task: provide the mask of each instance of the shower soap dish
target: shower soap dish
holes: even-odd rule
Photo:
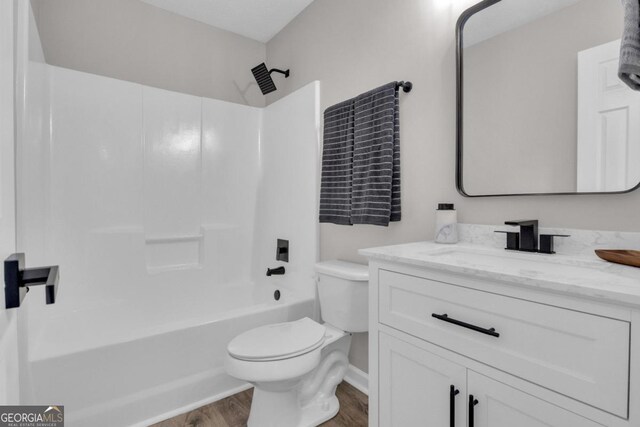
[[[640,268],[640,251],[636,250],[604,250],[595,250],[596,255],[602,259],[614,263],[621,264]]]

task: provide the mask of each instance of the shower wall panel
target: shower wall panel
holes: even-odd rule
[[[194,96],[147,87],[143,87],[144,141],[145,158],[144,163],[145,178],[144,195],[144,224],[145,232],[148,237],[177,237],[200,234],[201,218],[201,98]]]

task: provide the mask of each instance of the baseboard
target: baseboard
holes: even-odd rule
[[[355,388],[368,396],[368,374],[350,364],[346,374],[344,380]]]

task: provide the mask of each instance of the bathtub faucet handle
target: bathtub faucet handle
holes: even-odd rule
[[[272,269],[270,268],[267,269],[266,276],[279,275],[284,275],[285,273],[285,267],[283,266],[275,268]]]

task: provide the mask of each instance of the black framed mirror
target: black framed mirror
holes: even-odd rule
[[[484,0],[463,12],[456,26],[457,58],[457,150],[456,185],[459,192],[466,197],[484,197],[530,195],[615,194],[631,192],[640,186],[640,93],[630,89],[617,76],[618,61],[623,24],[623,9],[619,1],[605,0]]]

